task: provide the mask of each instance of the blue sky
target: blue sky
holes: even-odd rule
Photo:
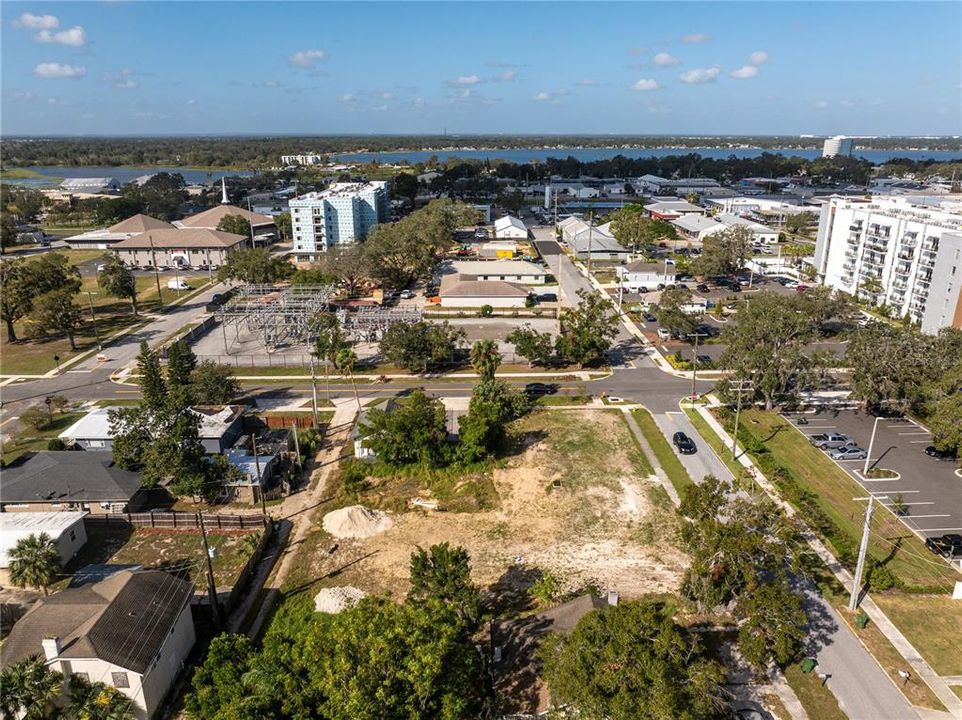
[[[962,3],[884,2],[463,3],[153,2],[4,2],[2,6],[2,131],[7,134],[478,133],[854,134],[962,134]]]

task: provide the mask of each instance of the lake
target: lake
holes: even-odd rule
[[[530,149],[414,151],[350,153],[331,156],[339,162],[372,162],[391,163],[406,162],[413,164],[426,161],[435,156],[442,161],[448,158],[504,160],[519,163],[545,160],[550,157],[564,158],[570,155],[583,162],[609,159],[619,155],[632,158],[662,157],[697,153],[707,158],[724,159],[732,155],[741,158],[755,157],[767,152],[800,157],[811,160],[821,156],[821,149],[706,148],[638,148],[630,149],[608,148],[534,148]],[[881,163],[894,158],[906,158],[914,160],[962,160],[962,149],[950,151],[908,150],[901,151],[856,149],[854,155],[876,163]]]
[[[222,177],[239,176],[250,176],[256,173],[249,170],[220,170],[210,172],[182,167],[117,167],[91,166],[81,167],[33,166],[24,168],[37,173],[43,177],[19,178],[4,178],[3,182],[40,188],[56,186],[65,178],[91,177],[112,177],[122,184],[127,183],[142,175],[162,172],[180,173],[188,184],[205,184],[208,180],[219,181]]]

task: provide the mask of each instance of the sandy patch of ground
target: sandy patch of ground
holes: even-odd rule
[[[474,580],[485,589],[499,581],[509,570],[515,574],[524,568],[549,569],[572,588],[591,580],[604,589],[617,590],[625,597],[677,589],[688,559],[672,543],[675,527],[674,513],[654,506],[650,494],[657,480],[640,472],[638,451],[619,412],[540,412],[522,421],[533,440],[523,452],[511,459],[506,468],[493,470],[493,481],[500,500],[497,509],[478,513],[412,512],[391,514],[392,528],[366,539],[340,540],[337,552],[330,556],[319,554],[312,567],[315,577],[333,572],[330,582],[339,585],[351,584],[372,593],[388,593],[398,598],[407,593],[410,555],[416,548],[442,542],[464,546],[471,555]]]

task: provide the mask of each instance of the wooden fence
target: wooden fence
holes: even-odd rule
[[[142,527],[177,529],[182,528],[186,529],[199,527],[199,513],[168,511],[166,512],[120,513],[105,515],[88,514],[85,521],[105,523],[108,527],[111,523]],[[204,513],[203,518],[206,529],[262,529],[265,525],[265,517],[260,513],[234,514],[210,514]]]

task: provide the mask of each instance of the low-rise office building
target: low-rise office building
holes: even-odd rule
[[[268,244],[277,238],[277,228],[273,217],[269,215],[258,213],[239,207],[227,204],[221,204],[207,210],[191,215],[180,220],[174,221],[174,226],[185,229],[198,229],[217,230],[223,220],[228,216],[238,216],[251,223],[254,244]]]
[[[440,285],[440,306],[447,308],[480,308],[486,305],[496,308],[523,308],[531,291],[526,285],[498,280],[480,280],[470,276],[464,276],[455,273],[443,276]]]
[[[528,230],[523,221],[516,217],[508,215],[496,220],[494,224],[495,230],[495,237],[499,239],[528,239]]]
[[[777,244],[779,235],[778,231],[772,229],[762,224],[746,218],[734,214],[724,213],[719,215],[714,216],[714,220],[722,224],[727,228],[740,227],[747,228],[752,234],[752,242],[768,245]]]
[[[688,214],[703,215],[707,212],[705,208],[686,201],[678,200],[671,200],[669,201],[659,201],[645,206],[645,210],[650,217],[663,220],[670,221]]]
[[[687,239],[698,241],[704,241],[704,239],[712,235],[723,231],[727,229],[726,225],[713,219],[703,215],[693,214],[685,214],[670,221],[673,226],[677,229],[680,235]]]
[[[249,245],[250,239],[242,235],[207,229],[159,229],[144,232],[114,244],[111,248],[128,266],[136,268],[153,267],[194,267],[203,266],[217,268],[225,264],[230,254]]]
[[[660,286],[666,286],[674,284],[676,278],[675,265],[664,262],[651,262],[643,260],[638,260],[616,269],[622,286],[625,291],[633,293],[643,293],[655,291]]]
[[[309,193],[290,200],[293,240],[293,254],[297,262],[310,262],[331,247],[353,243],[364,238],[374,226],[388,219],[390,203],[387,181],[373,181],[364,183],[335,183],[325,191]]]
[[[923,332],[934,333],[944,327],[962,328],[962,202],[950,199],[930,203],[928,198],[873,196],[869,198],[834,197],[823,207],[816,241],[815,266],[825,285],[879,304],[884,302],[899,315],[921,324]],[[876,293],[872,288],[877,283],[881,290]]]
[[[65,243],[72,249],[109,249],[116,243],[150,230],[173,230],[175,226],[162,220],[143,214],[137,214],[107,228],[90,231],[66,238]]]
[[[466,261],[457,260],[441,262],[436,273],[440,278],[450,274],[457,274],[465,278],[470,278],[478,280],[498,280],[533,285],[545,283],[547,272],[544,267],[535,263],[521,260],[470,260]]]

